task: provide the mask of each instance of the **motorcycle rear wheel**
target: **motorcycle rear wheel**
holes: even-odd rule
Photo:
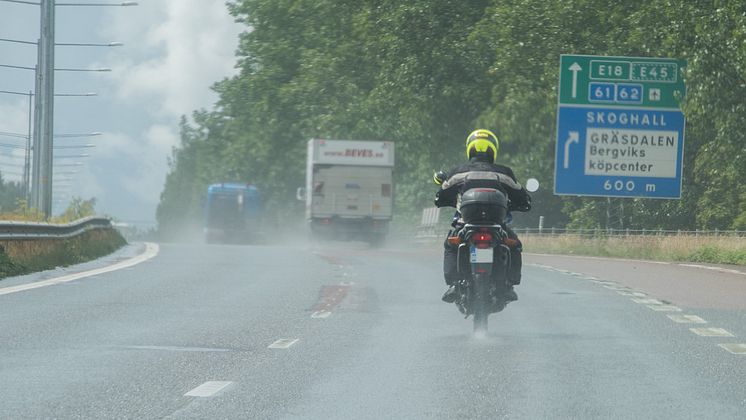
[[[480,274],[476,274],[474,280],[473,311],[473,316],[474,334],[486,334],[488,330],[488,321],[489,309],[488,305],[489,293],[489,279],[486,275]]]

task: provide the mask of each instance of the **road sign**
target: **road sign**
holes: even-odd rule
[[[568,195],[664,198],[680,198],[685,119],[679,105],[685,94],[685,87],[681,75],[686,62],[682,60],[645,58],[562,55],[560,61],[560,74],[555,171],[555,194]]]

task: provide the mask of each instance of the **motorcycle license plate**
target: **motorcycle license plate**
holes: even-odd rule
[[[471,254],[470,263],[493,263],[493,249],[491,248],[482,249],[471,246],[470,250]]]

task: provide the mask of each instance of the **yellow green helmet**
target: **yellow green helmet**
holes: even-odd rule
[[[499,149],[499,141],[496,135],[490,131],[485,129],[477,129],[469,134],[466,140],[466,150],[467,158],[470,159],[481,154],[488,156],[491,161],[494,162]]]

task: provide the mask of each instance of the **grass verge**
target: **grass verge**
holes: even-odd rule
[[[662,261],[693,262],[724,264],[746,265],[746,238],[726,237],[708,237],[688,235],[674,236],[650,236],[604,237],[590,238],[577,235],[546,236],[530,235],[522,235],[521,238],[526,252],[575,255],[614,257]]]
[[[70,239],[21,241],[0,241],[0,279],[6,277],[20,275],[53,268],[59,266],[66,266],[92,260],[110,254],[127,243],[119,232],[113,229],[98,229],[89,231]]]

